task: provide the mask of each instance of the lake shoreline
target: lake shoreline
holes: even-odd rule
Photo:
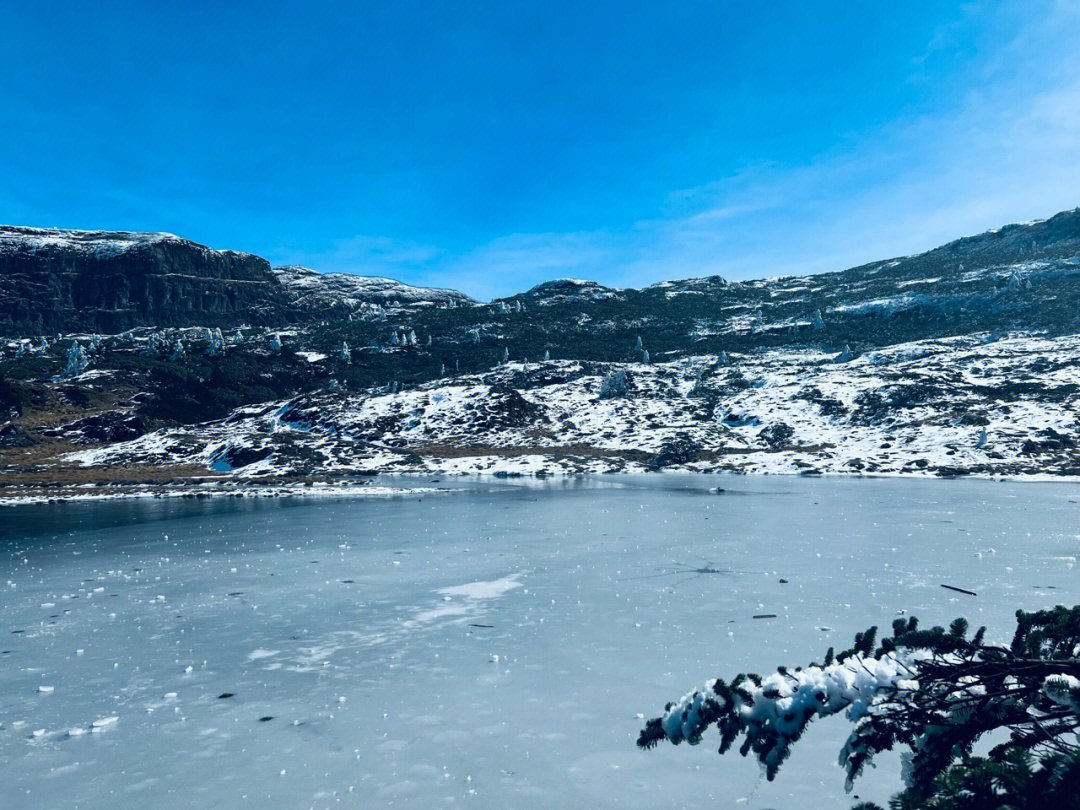
[[[448,494],[455,488],[375,485],[369,481],[392,479],[403,482],[435,477],[461,481],[473,479],[479,482],[516,481],[542,482],[546,480],[589,479],[609,480],[640,476],[667,478],[694,476],[724,478],[755,478],[902,479],[920,481],[936,480],[951,481],[963,479],[1015,483],[1080,483],[1080,476],[1045,473],[994,474],[978,473],[944,475],[934,472],[889,472],[865,473],[816,472],[812,473],[717,470],[667,469],[658,471],[622,471],[586,472],[566,471],[530,473],[497,471],[427,472],[382,472],[357,482],[357,477],[277,480],[241,479],[210,475],[158,483],[129,483],[106,479],[70,485],[50,484],[0,487],[0,508],[37,504],[140,499],[300,498],[336,498],[399,497],[417,493]]]

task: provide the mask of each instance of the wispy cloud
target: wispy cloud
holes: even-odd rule
[[[931,88],[931,97],[957,99],[950,109],[931,108],[900,114],[871,130],[849,134],[825,152],[796,164],[763,157],[726,176],[713,178],[696,187],[672,190],[628,229],[508,234],[476,246],[454,249],[363,235],[343,238],[321,253],[280,248],[269,256],[276,263],[301,263],[321,269],[405,278],[414,283],[456,287],[480,299],[509,294],[554,277],[591,277],[616,286],[638,286],[670,278],[719,274],[733,279],[842,269],[863,262],[925,250],[956,237],[1010,222],[1046,216],[1080,204],[1080,40],[1080,1],[1061,0],[1030,15],[988,0],[967,5],[956,20],[938,27],[911,62],[910,81],[921,85],[940,80],[942,59],[961,66],[948,72],[951,93]],[[1003,44],[982,48],[978,34],[986,25],[1009,31],[1017,19],[1024,22]]]
[[[480,296],[507,294],[556,275],[595,276],[619,286],[634,286],[671,278],[718,273],[733,278],[838,270],[863,262],[926,250],[950,239],[1013,221],[1042,217],[1080,204],[1080,46],[1064,33],[1080,27],[1080,3],[1059,3],[1051,19],[1043,19],[1018,32],[1010,47],[1012,61],[1000,62],[996,56],[972,66],[973,81],[962,103],[945,114],[900,118],[840,149],[798,166],[761,163],[696,188],[674,191],[664,203],[665,215],[642,220],[624,232],[521,234],[500,238],[432,269],[430,275]],[[948,47],[949,32],[941,31],[927,50]]]

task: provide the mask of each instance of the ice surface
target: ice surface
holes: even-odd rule
[[[51,808],[329,807],[672,808],[850,806],[836,758],[849,725],[836,717],[811,727],[774,783],[763,783],[756,765],[733,754],[719,759],[711,733],[701,746],[638,751],[634,743],[643,719],[709,678],[820,660],[827,646],[847,647],[856,630],[888,625],[901,609],[918,615],[926,627],[961,615],[1007,639],[1015,610],[1077,603],[1076,483],[657,475],[534,481],[441,480],[449,495],[353,500],[137,500],[19,506],[5,510],[0,528],[0,767],[4,810]],[[856,795],[881,802],[899,783],[898,761],[885,758],[854,787]],[[940,588],[943,582],[976,591],[974,598]]]

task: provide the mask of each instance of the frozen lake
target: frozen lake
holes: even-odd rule
[[[573,481],[440,481],[455,491],[380,499],[148,500],[15,507],[0,510],[0,762],[4,809],[47,808],[335,807],[618,808],[848,806],[835,756],[849,726],[840,717],[812,728],[774,784],[763,783],[755,763],[732,754],[717,758],[712,733],[701,746],[638,751],[634,744],[642,720],[708,677],[807,663],[873,623],[887,628],[900,609],[938,625],[963,614],[993,637],[1009,637],[1014,611],[1080,602],[1075,559],[1080,556],[1080,485],[929,480],[771,478],[671,475],[598,477]],[[898,785],[895,760],[884,760],[854,791],[880,802]],[[975,598],[944,590],[942,582],[977,591]]]

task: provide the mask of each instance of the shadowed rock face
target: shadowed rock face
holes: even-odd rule
[[[283,323],[295,316],[292,306],[264,258],[235,251],[218,251],[169,234],[75,231],[0,226],[0,334],[42,334],[57,331],[86,331],[114,333],[138,326],[186,326],[194,324],[226,327],[243,323],[258,324]]]
[[[1011,225],[955,241],[925,253],[819,275],[727,282],[718,276],[666,281],[639,290],[603,287],[593,282],[565,279],[546,282],[525,293],[482,305],[455,291],[415,288],[390,280],[285,267],[272,271],[264,260],[250,254],[213,250],[169,234],[116,233],[0,227],[0,334],[33,335],[78,331],[112,333],[139,325],[159,327],[261,325],[280,327],[292,323],[361,321],[334,334],[335,352],[341,344],[380,345],[391,327],[463,346],[488,341],[486,350],[494,358],[489,336],[499,333],[499,353],[509,348],[517,357],[572,356],[582,360],[639,361],[647,349],[655,362],[685,353],[743,352],[793,345],[827,346],[841,364],[872,347],[985,331],[1045,330],[1056,335],[1080,333],[1080,208],[1037,222]]]

